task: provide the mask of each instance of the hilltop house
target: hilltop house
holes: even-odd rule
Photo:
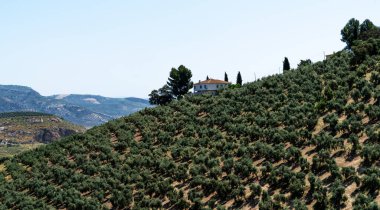
[[[218,90],[225,88],[230,84],[232,83],[221,80],[211,79],[210,79],[203,81],[199,81],[198,83],[194,84],[194,94],[202,94],[207,93],[212,94],[216,94]]]

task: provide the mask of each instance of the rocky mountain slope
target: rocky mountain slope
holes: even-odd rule
[[[78,126],[68,122],[56,116],[47,114],[31,112],[13,112],[9,113],[0,113],[0,158],[14,155],[15,153],[23,151],[29,148],[43,144],[50,143],[63,137],[77,133],[82,133],[85,131],[85,127]]]
[[[78,105],[76,106],[84,107],[98,113],[102,113],[106,115],[111,116],[114,118],[118,118],[132,113],[140,110],[143,108],[150,106],[148,101],[144,99],[129,97],[131,98],[112,98],[94,95],[85,95],[72,94],[68,95],[56,95],[49,97],[59,100],[63,101],[69,104]]]
[[[45,97],[40,95],[39,93],[28,87],[11,85],[0,85],[0,112],[7,112],[30,111],[48,113],[62,117],[69,121],[86,127],[90,127],[104,123],[112,119],[132,113],[146,107],[150,106],[147,100],[132,98],[107,98],[99,96],[85,95],[58,95]]]

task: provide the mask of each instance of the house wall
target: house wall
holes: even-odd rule
[[[214,91],[227,87],[227,84],[196,84],[198,85],[194,85],[194,92],[203,91]]]

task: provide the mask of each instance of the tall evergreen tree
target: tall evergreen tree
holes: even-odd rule
[[[241,87],[242,83],[242,79],[240,71],[239,70],[237,77],[236,84],[240,85]]]
[[[376,34],[376,32],[378,29],[371,21],[367,19],[362,22],[364,23],[361,23],[357,20],[353,18],[348,21],[348,22],[345,26],[341,31],[341,35],[342,35],[341,41],[345,42],[347,44],[346,48],[350,50],[355,41],[363,37],[360,36],[367,33],[371,33],[371,32]]]
[[[228,82],[228,76],[226,72],[225,71],[224,80],[224,81]]]
[[[365,32],[368,31],[375,29],[376,29],[376,27],[370,20],[366,19],[367,20],[363,21],[364,22],[360,24],[360,34]]]
[[[209,80],[209,78],[207,74],[206,80]]]
[[[289,61],[287,57],[285,57],[283,63],[283,72],[290,70],[290,65]]]
[[[357,40],[358,37],[360,32],[360,25],[359,21],[353,18],[348,21],[348,22],[345,26],[341,31],[341,35],[342,35],[341,41],[345,42],[347,44],[347,48],[350,49],[354,41]],[[365,27],[364,25],[363,28]]]
[[[183,95],[187,93],[193,87],[193,83],[191,80],[192,74],[191,70],[182,65],[181,65],[177,68],[179,69],[173,68],[171,69],[167,84],[171,91],[172,95],[178,99],[182,98]]]

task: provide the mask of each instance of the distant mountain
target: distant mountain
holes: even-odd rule
[[[127,115],[149,106],[150,106],[148,101],[144,99],[134,98],[109,98],[100,96],[88,95],[66,95],[42,96],[37,92],[31,88],[23,86],[11,85],[0,85],[0,112],[6,112],[29,111],[48,113],[59,116],[69,121],[86,127],[90,127],[104,123],[112,119]]]
[[[121,117],[126,115],[140,110],[144,107],[149,106],[149,102],[147,100],[138,98],[112,98],[95,95],[83,95],[73,94],[69,95],[57,95],[49,97],[54,99],[61,100],[67,103],[87,108],[93,111],[115,117]]]

